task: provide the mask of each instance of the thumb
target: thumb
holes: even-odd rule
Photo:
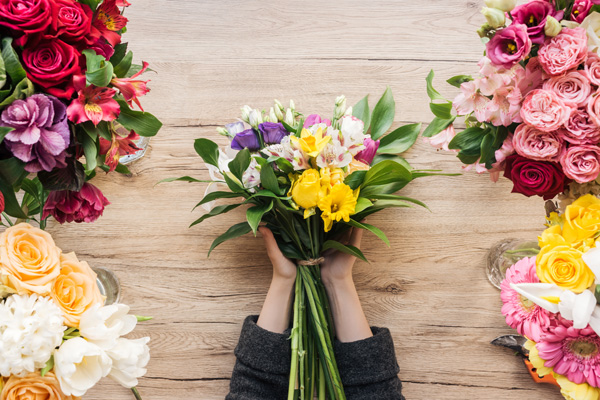
[[[279,248],[276,240],[271,230],[263,226],[258,228],[265,243],[267,254],[272,263],[279,262],[285,257]]]

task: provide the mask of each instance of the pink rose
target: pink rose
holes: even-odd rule
[[[589,79],[584,71],[573,71],[564,75],[552,77],[543,84],[543,89],[555,92],[560,99],[566,104],[574,108],[587,105],[588,99],[592,91],[592,88]]]
[[[579,109],[574,109],[564,126],[565,129],[558,130],[565,141],[575,145],[588,144],[595,144],[600,143],[600,129],[591,118],[586,108],[581,108]]]
[[[525,124],[521,124],[516,128],[513,138],[513,145],[516,152],[520,155],[529,159],[540,161],[558,161],[560,157],[563,147],[563,142],[559,135],[556,131],[552,132],[544,132]]]
[[[588,57],[586,61],[584,70],[588,78],[593,85],[600,86],[600,58],[597,54],[592,52],[588,54]]]
[[[583,145],[571,147],[565,152],[564,152],[560,160],[564,172],[567,177],[574,180],[579,183],[584,183],[596,180],[600,172],[600,148],[594,145]]]
[[[542,131],[548,132],[556,130],[562,126],[568,119],[571,113],[571,108],[566,105],[554,92],[545,90],[538,89],[530,92],[523,102],[521,110],[522,121]]]
[[[591,96],[588,103],[587,108],[588,113],[590,117],[595,124],[600,127],[600,90],[599,90]]]
[[[573,29],[563,28],[561,32],[555,37],[546,42],[540,49],[538,53],[539,60],[546,73],[553,76],[560,75],[576,67],[587,59],[588,51],[587,43],[588,41],[585,29],[579,27]]]

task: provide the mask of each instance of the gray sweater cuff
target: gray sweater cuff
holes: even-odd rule
[[[399,372],[393,341],[390,332],[387,328],[383,328],[371,327],[373,337],[358,341],[349,343],[335,342],[335,356],[344,386],[366,385],[385,381],[393,378],[397,376]]]
[[[254,369],[272,374],[288,374],[290,369],[291,357],[291,345],[289,340],[290,332],[286,331],[284,334],[280,334],[268,331],[260,327],[256,323],[259,316],[250,316],[245,319],[239,341],[234,353],[240,362]]]

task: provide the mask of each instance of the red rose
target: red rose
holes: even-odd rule
[[[51,9],[49,0],[0,0],[0,27],[10,30],[12,35],[17,37],[16,44],[23,45],[28,41],[31,36],[41,36],[46,32],[52,20]]]
[[[57,97],[67,99],[71,98],[75,90],[73,84],[73,76],[81,74],[80,59],[81,55],[77,49],[59,39],[55,39],[51,41],[44,41],[33,48],[26,48],[23,52],[22,62],[27,74],[28,78],[35,83],[44,88],[47,93]]]
[[[53,20],[50,35],[54,37],[58,37],[64,41],[73,44],[79,44],[90,32],[92,25],[93,12],[89,6],[77,2],[73,0],[53,0],[52,7],[52,14]]]
[[[504,176],[513,182],[513,193],[520,193],[528,197],[536,195],[542,197],[546,200],[553,198],[558,194],[564,191],[569,182],[558,163],[540,161],[536,161],[517,155],[513,155],[506,158],[505,172]]]

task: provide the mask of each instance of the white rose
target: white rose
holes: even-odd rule
[[[82,396],[102,378],[108,375],[111,369],[112,362],[110,357],[98,346],[83,339],[78,337],[65,341],[54,354],[54,371],[62,390],[65,395]]]
[[[137,317],[133,315],[128,315],[129,310],[129,306],[122,304],[113,304],[108,306],[102,306],[96,305],[85,312],[81,318],[79,328],[80,334],[90,342],[95,344],[105,350],[114,347],[118,338],[131,332],[135,327],[137,323]]]
[[[599,39],[600,31],[600,13],[594,12],[587,16],[581,24],[580,27],[584,28],[586,31],[588,39],[588,46],[590,51],[597,52],[600,47],[600,37]]]
[[[147,337],[133,340],[122,338],[117,340],[117,344],[111,349],[106,352],[112,360],[112,368],[108,375],[124,387],[131,388],[137,386],[138,382],[137,378],[143,376],[146,372],[146,367],[150,358],[148,343],[150,339]]]

